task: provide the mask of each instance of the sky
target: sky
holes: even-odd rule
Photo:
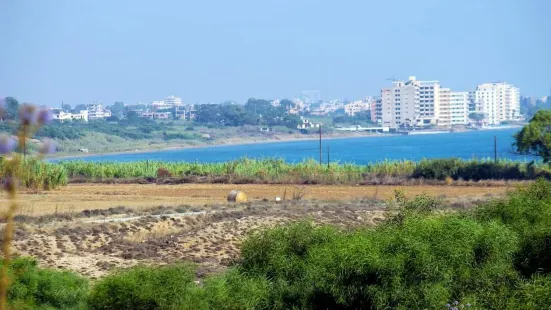
[[[116,0],[0,0],[0,97],[13,96],[21,101],[50,106],[58,106],[63,102],[74,105],[99,101],[108,104],[118,101],[132,103],[159,100],[170,95],[180,96],[185,103],[202,103],[232,100],[243,102],[252,97],[269,99],[297,97],[305,90],[318,90],[323,99],[357,99],[379,94],[381,88],[389,85],[392,78],[405,79],[412,75],[422,80],[436,80],[455,91],[473,90],[481,82],[505,81],[520,87],[522,95],[546,96],[551,94],[551,1],[547,0],[338,0],[217,0]]]

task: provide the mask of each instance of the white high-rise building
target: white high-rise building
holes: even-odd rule
[[[440,88],[440,96],[438,121],[438,125],[441,126],[446,127],[450,127],[451,125],[451,90],[448,88]]]
[[[166,105],[170,105],[174,107],[175,106],[181,106],[182,104],[182,100],[180,97],[170,96],[164,100],[164,102]]]
[[[502,82],[497,83],[486,83],[478,85],[478,86],[475,92],[475,103],[485,116],[485,120],[488,124],[497,125],[504,121],[518,120],[520,117],[520,94],[519,89],[509,84]]]
[[[98,103],[93,103],[95,104],[87,105],[87,109],[88,113],[87,114],[87,118],[90,120],[104,119],[112,116],[111,111],[105,108],[100,104]]]
[[[469,103],[469,92],[454,92],[447,88],[440,88],[440,105],[438,121],[438,126],[447,127],[458,125],[463,125],[468,123]]]
[[[469,92],[450,92],[450,126],[459,125],[463,125],[468,123],[469,105]]]
[[[414,76],[410,76],[408,81],[399,81],[393,82],[392,88],[386,88],[381,90],[382,109],[382,126],[393,128],[398,128],[401,126],[425,126],[437,123],[438,118],[440,114],[440,85],[438,81],[418,81]]]

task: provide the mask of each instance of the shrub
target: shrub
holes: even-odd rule
[[[542,277],[537,275],[534,279],[521,284],[515,294],[515,298],[510,303],[507,309],[548,309],[551,304],[551,276]]]
[[[270,284],[267,279],[260,277],[255,277],[240,273],[235,269],[230,269],[226,273],[206,279],[202,293],[210,309],[218,309],[222,310],[227,309],[266,309],[270,308],[269,299]]]
[[[161,167],[160,166],[157,170],[157,178],[168,178],[172,176],[172,175],[168,169]]]
[[[194,282],[195,278],[194,269],[188,265],[179,264],[159,267],[151,267],[139,266],[110,275],[102,279],[92,287],[88,304],[91,309],[206,309],[205,304],[197,290],[198,289]]]
[[[514,265],[525,277],[530,277],[535,274],[551,274],[551,227],[542,228],[526,234],[523,238],[519,249],[515,256]]]
[[[453,216],[433,216],[407,218],[402,225],[383,225],[378,229],[348,234],[311,251],[307,265],[309,278],[307,282],[315,282],[315,289],[310,301],[312,307],[319,307],[327,303],[346,308],[365,308],[386,309],[399,307],[408,308],[428,308],[433,309],[445,306],[445,300],[461,300],[488,306],[492,303],[500,303],[499,297],[506,296],[511,289],[507,283],[515,280],[516,276],[510,262],[517,243],[514,233],[500,224],[494,223],[485,225]]]
[[[315,227],[312,223],[304,222],[299,222],[290,225],[262,231],[250,235],[243,243],[241,254],[241,260],[238,268],[242,273],[258,277],[263,277],[273,281],[270,296],[270,304],[279,309],[303,308],[306,296],[309,294],[310,284],[304,282],[306,276],[307,258],[311,249],[329,242],[338,236],[337,230],[330,227]]]
[[[88,290],[88,284],[87,280],[67,271],[58,271],[38,268],[36,260],[28,258],[18,258],[13,261],[10,267],[10,275],[11,283],[8,293],[8,300],[15,308],[22,309],[35,309],[39,308],[44,309],[48,308],[59,309],[85,309]]]

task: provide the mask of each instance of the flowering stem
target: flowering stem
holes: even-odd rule
[[[2,267],[0,271],[0,310],[4,310],[7,309],[7,292],[9,284],[8,271],[9,266],[11,259],[11,242],[13,237],[13,233],[14,225],[13,220],[15,212],[17,209],[16,194],[16,190],[12,190],[14,191],[9,191],[9,197],[11,201],[10,206],[8,210],[4,216],[6,223],[5,227],[4,227],[2,243],[3,259]]]

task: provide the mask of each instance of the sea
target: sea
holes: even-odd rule
[[[336,139],[322,139],[322,159],[323,163],[330,162],[365,164],[379,162],[387,160],[420,160],[426,158],[446,158],[479,159],[494,158],[494,138],[498,158],[524,162],[528,162],[537,159],[530,156],[517,154],[513,148],[514,135],[520,128],[482,130],[452,133],[441,133],[391,136],[383,135]],[[319,140],[298,140],[298,141],[261,143],[237,145],[227,145],[145,152],[97,155],[86,156],[75,158],[54,159],[50,161],[71,160],[76,160],[100,162],[162,161],[222,162],[242,158],[278,158],[290,162],[298,162],[310,159],[319,160],[320,156]]]

